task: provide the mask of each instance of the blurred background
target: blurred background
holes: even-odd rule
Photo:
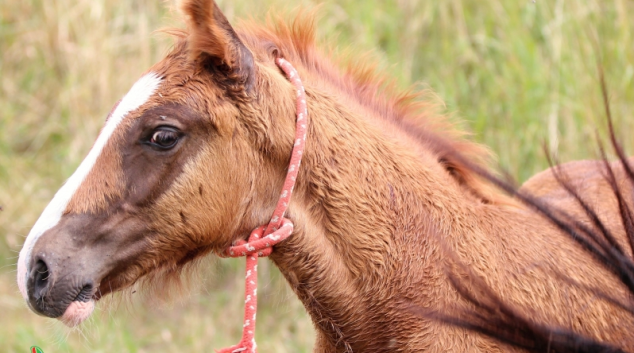
[[[243,261],[207,259],[193,281],[192,290],[167,303],[134,294],[100,304],[94,316],[80,329],[70,330],[53,320],[41,318],[28,311],[15,284],[17,254],[31,226],[66,178],[72,174],[92,145],[111,107],[150,65],[164,57],[173,39],[154,31],[166,26],[183,27],[173,2],[141,0],[5,0],[0,3],[0,229],[0,352],[26,352],[31,345],[38,345],[46,352],[179,352],[217,349],[238,342],[242,323]],[[367,53],[404,88],[433,89],[446,104],[446,112],[476,140],[491,147],[499,166],[520,181],[547,167],[543,146],[563,161],[597,157],[596,135],[605,136],[606,125],[596,65],[598,57],[603,61],[617,131],[628,152],[633,154],[631,134],[634,124],[634,0],[440,0],[339,0],[335,1],[219,0],[219,5],[234,25],[247,18],[262,20],[268,11],[292,14],[299,8],[319,8],[318,39],[346,52]],[[309,352],[314,338],[312,323],[271,262],[262,260],[260,269],[261,286],[257,336],[261,352]]]

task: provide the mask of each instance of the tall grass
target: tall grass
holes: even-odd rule
[[[59,325],[28,312],[14,284],[16,256],[26,234],[48,201],[89,150],[110,108],[151,64],[163,57],[172,39],[151,32],[167,25],[178,24],[178,15],[169,9],[173,4],[146,0],[109,1],[102,0],[0,1],[0,206],[0,328],[0,351],[22,352],[35,343],[48,352],[174,351],[217,348],[239,340],[242,264],[232,260],[211,261],[194,294],[178,303],[156,309],[139,299],[124,300],[119,308],[97,316],[80,332],[68,332]],[[596,68],[597,56],[603,62],[616,121],[628,150],[633,146],[628,133],[634,126],[631,116],[634,106],[634,2],[626,0],[577,0],[527,1],[463,0],[430,1],[410,0],[329,0],[320,5],[319,39],[356,52],[371,51],[382,67],[404,87],[414,84],[435,90],[444,100],[454,119],[498,155],[500,166],[522,181],[547,166],[541,147],[544,142],[562,161],[596,157],[595,132],[603,130],[604,121]],[[309,351],[313,338],[310,322],[274,268],[261,274],[264,284],[258,328],[261,351],[291,352]],[[268,10],[292,12],[299,2],[278,0],[218,1],[231,21],[250,16],[260,20]],[[303,0],[301,6],[314,7],[316,2]]]

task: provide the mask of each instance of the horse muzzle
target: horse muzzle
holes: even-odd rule
[[[74,326],[87,318],[93,310],[95,299],[103,273],[108,256],[102,256],[109,253],[101,247],[87,250],[86,234],[82,234],[88,229],[94,229],[83,224],[81,216],[71,216],[61,220],[59,224],[47,230],[34,241],[27,240],[18,260],[18,285],[22,294],[32,311],[43,316],[59,319],[69,326]]]
[[[25,277],[25,298],[30,308],[35,312],[46,317],[57,318],[69,326],[75,326],[87,318],[95,307],[93,297],[97,289],[92,278],[86,276],[84,272],[85,267],[82,259],[69,253],[61,258],[52,251],[46,252],[39,250],[36,244],[33,250],[28,273]]]

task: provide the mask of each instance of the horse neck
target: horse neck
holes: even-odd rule
[[[277,246],[272,257],[311,315],[321,334],[333,342],[386,343],[378,338],[421,334],[419,317],[403,315],[412,305],[433,304],[442,296],[438,291],[441,286],[447,288],[441,279],[440,252],[434,236],[447,237],[470,210],[466,205],[464,192],[436,160],[433,155],[387,121],[373,117],[362,109],[310,91],[309,106],[311,123],[301,171],[288,215],[295,224],[295,232],[288,240]],[[384,347],[374,346],[372,351],[382,351]],[[390,329],[380,322],[390,322]]]

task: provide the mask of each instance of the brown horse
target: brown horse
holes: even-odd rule
[[[514,349],[485,336],[420,315],[413,308],[437,311],[465,302],[445,274],[448,251],[481,277],[501,298],[534,314],[534,319],[566,327],[596,339],[634,349],[634,321],[614,304],[553,275],[555,271],[583,285],[609,289],[616,299],[627,300],[627,289],[612,274],[537,212],[493,191],[462,159],[478,164],[486,161],[486,149],[465,140],[426,103],[424,97],[406,93],[395,94],[366,66],[341,71],[314,46],[312,20],[302,16],[292,23],[276,22],[267,26],[248,24],[235,31],[211,0],[184,0],[188,31],[171,31],[178,39],[172,51],[138,80],[113,110],[88,156],[55,196],[29,234],[18,260],[18,285],[33,311],[74,325],[89,316],[95,301],[109,293],[127,288],[142,278],[157,279],[177,274],[188,263],[211,252],[221,252],[269,220],[281,190],[294,141],[295,91],[274,62],[281,56],[297,68],[305,86],[310,121],[305,151],[294,194],[286,215],[296,227],[289,238],[275,247],[271,257],[310,313],[317,331],[316,352],[510,351]],[[602,196],[606,187],[593,163],[569,166],[569,174],[577,180],[608,228],[625,243],[616,199]],[[529,181],[526,187],[568,208],[567,199],[560,199],[554,179],[545,174]],[[570,211],[586,217],[575,205]]]

